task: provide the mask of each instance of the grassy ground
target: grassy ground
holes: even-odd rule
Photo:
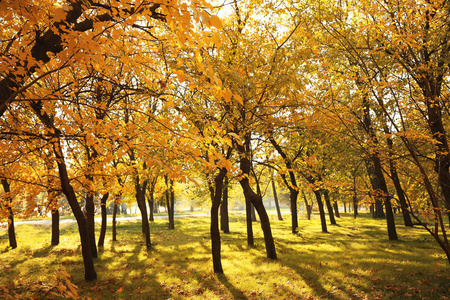
[[[158,220],[151,224],[152,240],[155,245],[152,251],[146,251],[140,231],[139,222],[121,222],[118,228],[118,242],[112,243],[109,234],[96,262],[98,281],[87,283],[83,281],[83,266],[80,253],[78,232],[74,223],[61,225],[61,245],[50,247],[50,227],[22,225],[16,227],[19,248],[10,251],[5,230],[0,233],[0,298],[23,299],[54,299],[61,295],[68,299],[76,291],[80,298],[106,299],[328,299],[450,299],[450,268],[442,251],[428,234],[421,229],[398,226],[400,241],[390,242],[387,238],[385,221],[362,216],[355,221],[351,216],[345,214],[338,220],[338,226],[329,226],[329,234],[320,233],[320,222],[317,215],[312,221],[300,220],[298,235],[290,234],[289,221],[271,221],[279,258],[274,261],[265,258],[264,244],[259,224],[254,224],[256,246],[252,249],[246,245],[245,221],[244,215],[236,215],[231,218],[231,234],[222,235],[222,258],[225,275],[213,275],[210,251],[209,221],[207,217],[178,218],[175,231],[166,230],[167,220]]]

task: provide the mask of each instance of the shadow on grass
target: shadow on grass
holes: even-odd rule
[[[245,300],[249,298],[246,296],[238,289],[231,283],[229,281],[227,278],[227,276],[223,274],[219,275],[217,275],[218,280],[224,285],[226,289],[230,292],[233,297],[233,299],[240,299]]]

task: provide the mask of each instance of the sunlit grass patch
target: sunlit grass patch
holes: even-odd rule
[[[263,238],[259,223],[254,223],[255,247],[249,247],[246,242],[245,215],[235,215],[231,217],[230,234],[222,234],[222,261],[225,275],[213,275],[210,250],[209,219],[205,217],[177,219],[175,230],[167,230],[167,220],[158,219],[151,223],[153,249],[148,252],[145,247],[139,221],[120,222],[118,226],[118,241],[113,243],[108,231],[104,249],[99,249],[99,256],[95,261],[98,277],[97,281],[85,283],[78,234],[75,223],[61,225],[61,245],[50,246],[50,226],[19,225],[17,229],[19,247],[13,251],[8,248],[6,232],[1,232],[0,284],[8,289],[0,289],[0,298],[43,298],[59,298],[48,291],[57,291],[58,281],[54,276],[63,269],[71,275],[70,281],[78,285],[78,293],[81,298],[126,299],[344,299],[440,299],[449,295],[450,270],[441,251],[434,241],[421,229],[398,226],[399,241],[392,242],[387,239],[385,220],[376,220],[363,216],[355,221],[351,216],[344,214],[342,218],[337,218],[338,226],[329,226],[330,233],[321,233],[320,221],[316,215],[311,221],[300,220],[298,234],[290,233],[290,220],[281,221],[271,220],[279,259],[274,261],[266,258]]]

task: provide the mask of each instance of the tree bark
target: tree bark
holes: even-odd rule
[[[212,190],[213,194],[211,196],[212,200],[211,213],[211,223],[210,228],[212,251],[213,265],[214,273],[223,274],[223,270],[221,262],[221,245],[219,225],[219,207],[220,207],[223,190],[224,177],[226,176],[227,172],[227,168],[222,168],[216,176],[214,181],[215,183],[214,189]]]
[[[272,188],[274,199],[275,204],[277,213],[278,220],[282,221],[283,219],[281,214],[280,207],[277,195],[276,187],[275,182],[272,177],[271,184],[272,182]]]
[[[304,201],[306,208],[307,216],[307,220],[311,220],[311,218],[312,206],[310,205],[309,204],[306,196],[303,190],[302,191],[302,196],[303,194]]]
[[[396,166],[393,160],[393,142],[391,138],[387,136],[387,141],[389,157],[388,156],[389,162],[389,167],[392,181],[395,187],[396,191],[399,201],[405,226],[413,227],[413,225],[409,211],[408,205],[405,196],[404,191],[401,185]],[[385,133],[390,134],[389,128],[385,127]]]
[[[144,180],[141,187],[139,176],[140,175],[136,175],[135,178],[135,190],[136,194],[135,195],[138,205],[138,207],[141,213],[142,232],[143,232],[145,239],[146,248],[149,249],[151,248],[151,242],[150,229],[147,211],[145,200],[145,195],[148,183],[148,180]]]
[[[149,193],[149,197],[148,201],[149,207],[150,212],[149,221],[153,222],[154,220],[154,211],[155,205],[154,196],[154,192],[155,186],[157,182],[157,178],[156,177],[151,181],[150,186]]]
[[[330,222],[332,225],[336,225],[337,224],[335,219],[333,211],[333,207],[332,207],[329,195],[329,191],[327,190],[323,190],[324,197],[330,220]]]
[[[107,218],[106,203],[109,196],[109,194],[108,192],[102,196],[101,201],[101,226],[99,239],[98,243],[98,247],[104,247],[104,242],[106,234],[107,226]]]
[[[120,194],[116,194],[115,197],[113,212],[112,223],[112,241],[117,241],[116,221],[117,213],[119,209],[119,203],[121,196]]]
[[[323,203],[321,199],[321,195],[320,191],[317,190],[313,192],[315,194],[319,209],[320,218],[321,222],[322,230],[323,233],[328,233],[327,228],[325,214]]]
[[[88,235],[90,242],[92,257],[96,259],[98,255],[97,251],[95,233],[95,211],[94,198],[94,194],[92,191],[88,191],[85,200],[85,207],[86,213],[85,213]],[[88,179],[92,181],[92,178]],[[91,176],[87,176],[85,177],[89,177]]]
[[[58,245],[60,241],[60,236],[59,217],[59,210],[57,209],[53,209],[52,212],[52,230],[51,245]]]
[[[168,229],[172,230],[173,229],[175,228],[174,223],[174,196],[173,185],[173,181],[171,178],[169,186],[169,181],[167,175],[165,175],[165,180],[167,189],[166,190],[166,201],[168,213],[168,221],[169,219]]]
[[[340,218],[340,215],[337,201],[334,201],[333,203],[334,213],[335,211],[335,216],[338,218]]]
[[[61,141],[59,137],[57,140],[52,143],[53,151],[57,164],[62,190],[69,204],[76,219],[80,236],[82,254],[85,271],[85,281],[91,281],[97,279],[97,274],[95,270],[91,249],[90,241],[88,233],[86,219],[77,200],[76,195],[70,181],[67,170],[64,154],[62,150]],[[42,122],[47,128],[55,133],[58,137],[62,135],[61,131],[55,127],[52,119],[42,108],[42,102],[31,102],[30,106]]]
[[[223,189],[223,197],[220,208],[220,213],[221,217],[220,220],[221,230],[225,233],[230,233],[229,224],[228,202],[228,195],[229,181],[228,176],[225,176],[224,180]]]
[[[5,198],[6,205],[5,205],[8,211],[8,235],[10,247],[13,249],[17,248],[17,243],[15,231],[14,218],[14,214],[12,208],[12,199],[11,195],[10,184],[7,180],[7,179],[4,178],[1,180],[4,191],[7,195],[6,200]]]
[[[254,247],[254,241],[252,223],[252,219],[251,212],[252,206],[251,202],[247,199],[245,199],[246,214],[246,218],[247,236],[247,244],[252,247]]]
[[[239,180],[241,186],[243,190],[245,199],[253,205],[258,213],[260,220],[265,242],[267,258],[276,259],[277,257],[276,251],[269,218],[263,204],[262,197],[253,191],[250,185],[249,179],[251,168],[251,163],[249,158],[251,154],[250,143],[251,138],[249,132],[245,136],[245,145],[240,144],[236,142],[236,147],[241,156],[240,161],[240,170],[242,171],[242,175]]]

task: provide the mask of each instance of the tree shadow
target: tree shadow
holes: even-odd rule
[[[233,299],[240,299],[245,300],[249,298],[243,294],[241,290],[237,289],[233,284],[229,282],[226,275],[222,274],[218,275],[217,276],[218,280],[222,283],[229,292],[233,295]]]

